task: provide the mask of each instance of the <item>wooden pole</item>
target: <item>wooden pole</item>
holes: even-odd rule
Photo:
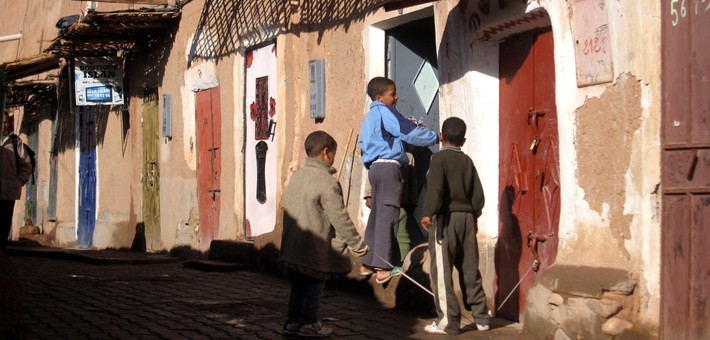
[[[343,158],[341,162],[340,168],[338,171],[337,180],[339,181],[346,156],[347,156],[347,150],[349,149],[350,141],[351,143],[351,138],[353,133],[353,129],[351,127],[345,150],[344,148],[345,152],[343,155]]]
[[[349,174],[348,185],[346,200],[346,208],[348,207],[351,187],[352,179],[352,174],[354,166],[354,160],[356,152],[358,148],[359,144],[357,141],[359,138],[359,133],[356,137],[356,141],[355,145],[353,149],[352,156],[350,164],[351,170]]]

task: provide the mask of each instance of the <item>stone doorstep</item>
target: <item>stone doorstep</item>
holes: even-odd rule
[[[553,265],[542,274],[539,279],[539,283],[551,291],[558,294],[584,297],[602,299],[604,292],[611,292],[623,295],[631,295],[635,288],[636,282],[630,273],[626,270],[614,268],[581,266],[565,265]]]
[[[208,260],[215,261],[220,261],[228,263],[233,263],[253,265],[257,262],[258,251],[253,242],[247,241],[223,240],[211,240],[208,256]]]
[[[20,227],[19,234],[19,238],[23,240],[27,240],[31,239],[34,235],[38,235],[40,234],[39,229],[39,227],[35,226],[28,225]]]

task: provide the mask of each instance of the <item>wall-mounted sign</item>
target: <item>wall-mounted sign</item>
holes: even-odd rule
[[[577,69],[577,85],[580,87],[613,81],[611,38],[608,21],[608,5],[607,0],[573,0],[573,21],[575,45],[575,57]]]
[[[123,78],[122,61],[120,58],[112,57],[81,57],[75,59],[74,66],[75,92],[76,106],[107,105],[120,105],[124,104]]]

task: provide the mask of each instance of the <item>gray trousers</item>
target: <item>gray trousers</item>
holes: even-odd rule
[[[429,248],[431,260],[430,270],[437,314],[438,314],[437,325],[450,334],[458,334],[461,317],[461,312],[454,288],[452,270],[455,266],[459,274],[459,280],[465,308],[471,311],[476,324],[488,324],[490,319],[486,302],[486,298],[479,269],[479,252],[477,238],[477,222],[472,213],[454,212],[452,213],[436,215],[429,233]],[[442,240],[437,240],[438,229],[442,229]]]
[[[396,237],[399,226],[400,207],[402,186],[402,177],[399,164],[394,163],[375,163],[370,166],[368,175],[372,189],[372,205],[365,232],[365,242],[371,250],[360,259],[362,263],[371,267],[387,269],[392,268],[383,259],[392,264],[398,263],[400,259],[399,248],[396,242]]]

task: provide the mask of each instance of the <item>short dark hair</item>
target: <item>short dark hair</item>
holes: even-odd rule
[[[319,130],[311,133],[308,135],[304,143],[305,150],[308,157],[313,157],[322,152],[325,148],[329,148],[331,150],[335,150],[337,147],[337,143],[333,137],[327,133]]]
[[[459,146],[463,145],[467,128],[465,122],[461,119],[457,117],[450,117],[443,122],[441,132],[445,141],[452,143]]]
[[[377,95],[383,95],[387,90],[389,86],[393,86],[395,85],[394,81],[388,78],[384,77],[375,77],[370,80],[367,87],[367,93],[371,100],[376,100]]]

